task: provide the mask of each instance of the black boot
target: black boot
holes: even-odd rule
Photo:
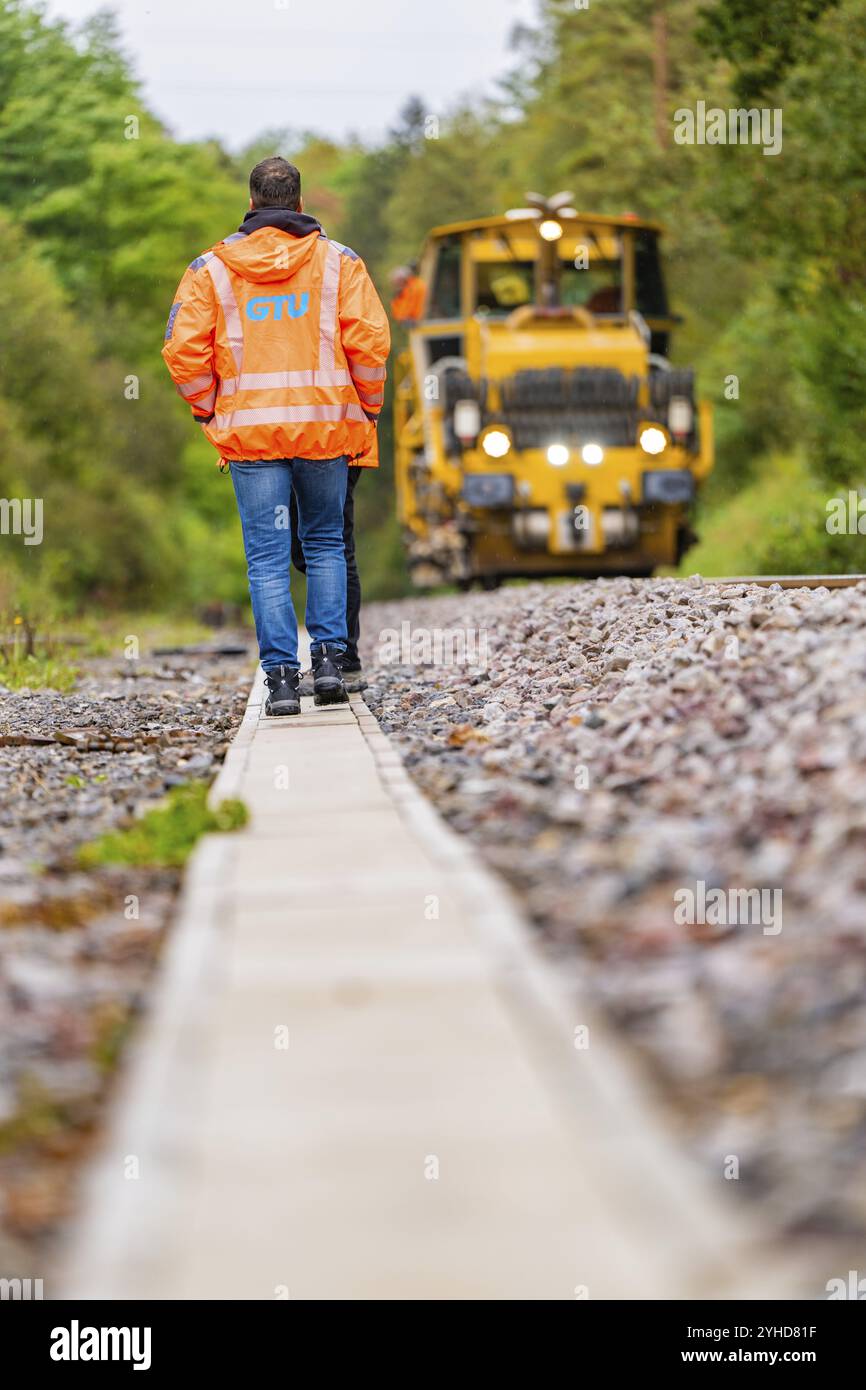
[[[312,671],[314,691],[314,699],[316,706],[348,702],[348,696],[343,681],[340,660],[341,653],[336,649],[324,643],[312,654]]]
[[[298,715],[301,710],[300,700],[298,692],[299,680],[299,673],[286,666],[281,666],[266,673],[266,683],[269,693],[265,706],[265,714],[269,716]]]
[[[356,659],[352,661],[344,655],[340,662],[344,684],[348,693],[359,693],[367,687],[367,683],[360,660]]]
[[[343,653],[338,660],[343,677],[344,687],[348,693],[358,693],[367,688],[367,682],[360,661],[350,662]],[[303,696],[314,696],[314,679],[312,670],[300,674],[299,694]]]

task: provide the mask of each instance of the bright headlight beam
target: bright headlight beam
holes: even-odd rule
[[[639,440],[641,448],[650,455],[658,455],[665,449],[667,441],[664,432],[657,427],[651,426],[641,430]]]
[[[569,450],[564,444],[551,444],[547,450],[547,460],[553,466],[558,467],[563,466],[568,463],[569,457]]]
[[[490,458],[502,458],[509,452],[511,445],[510,437],[503,431],[494,429],[487,432],[482,439],[482,449]]]
[[[600,444],[592,442],[584,445],[581,452],[582,460],[588,465],[595,466],[602,463],[604,456],[604,450]]]

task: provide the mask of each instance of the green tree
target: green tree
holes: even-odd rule
[[[751,0],[716,0],[702,10],[698,37],[710,51],[730,64],[734,72],[734,92],[739,101],[749,102],[763,98],[776,90],[791,68],[807,59],[815,49],[819,21],[839,0],[763,0],[758,6]]]
[[[0,203],[41,240],[75,302],[85,310],[102,346],[121,350],[129,363],[151,354],[179,275],[194,254],[235,228],[243,212],[243,187],[229,158],[217,146],[176,144],[146,108],[121,52],[114,18],[102,13],[74,33],[65,22],[48,22],[42,9],[14,0],[0,0]]]

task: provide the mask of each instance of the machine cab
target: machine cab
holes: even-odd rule
[[[597,217],[581,218],[571,209],[546,218],[532,209],[520,209],[502,218],[483,219],[454,228],[436,228],[430,235],[420,268],[427,287],[424,321],[442,324],[478,317],[503,320],[520,308],[584,309],[602,321],[626,320],[633,311],[641,315],[651,333],[651,352],[666,357],[674,321],[669,310],[659,251],[659,228],[627,215],[622,219]]]

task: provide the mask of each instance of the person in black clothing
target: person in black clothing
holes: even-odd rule
[[[354,492],[364,468],[349,465],[348,482],[343,517],[343,530],[347,575],[347,643],[340,661],[345,689],[349,692],[361,691],[366,687],[358,647],[360,630],[361,587],[355,552],[354,529]],[[298,518],[295,498],[293,492],[290,501],[291,551],[292,564],[300,573],[307,573],[303,551],[298,535]],[[302,677],[299,691],[301,695],[313,694],[312,676],[306,672]]]

